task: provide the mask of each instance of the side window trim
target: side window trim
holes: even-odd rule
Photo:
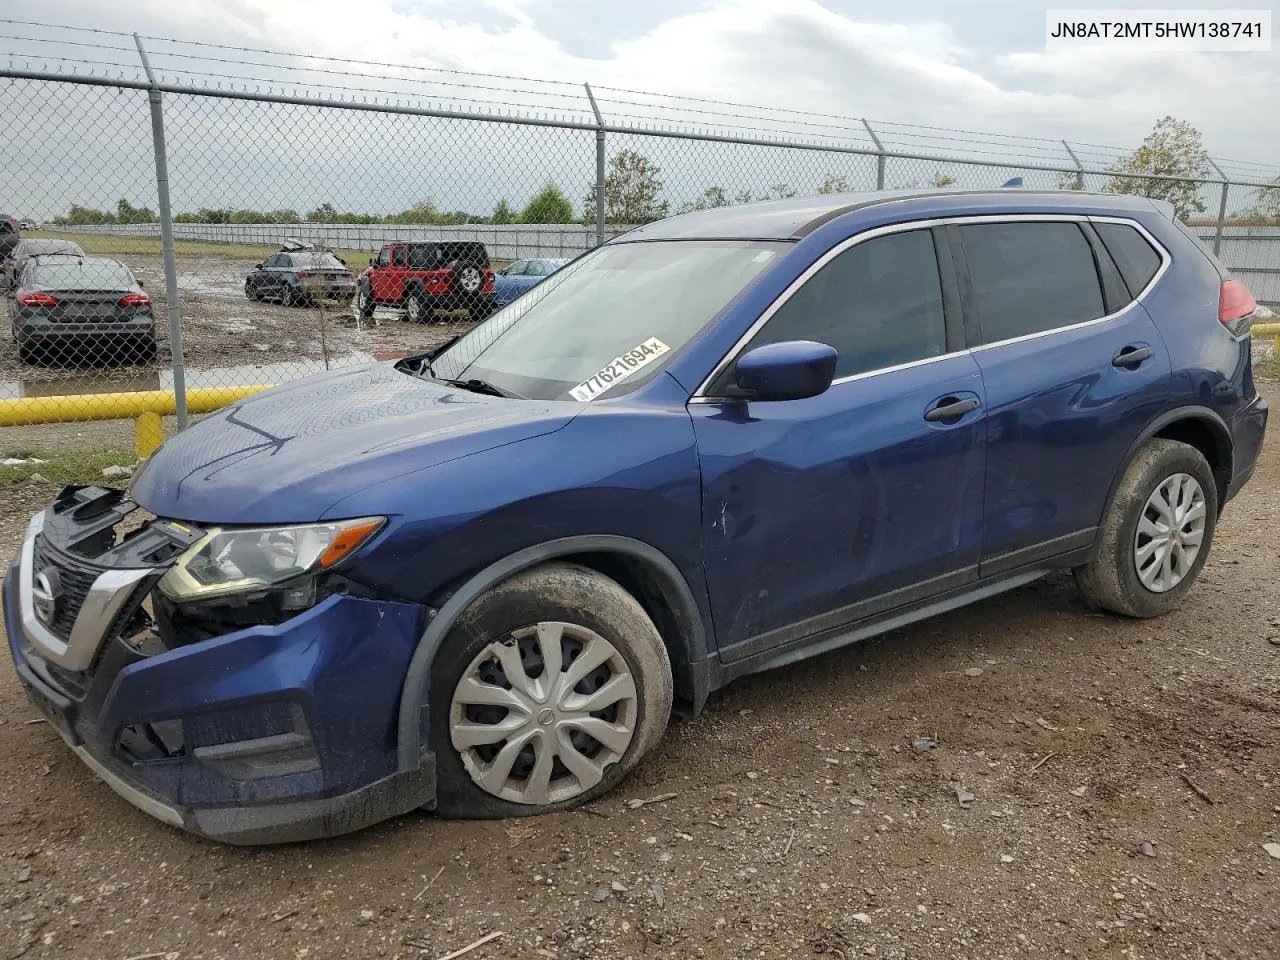
[[[933,240],[935,256],[939,273],[942,294],[946,340],[946,347],[943,356],[962,351],[966,348],[966,336],[963,323],[963,311],[961,303],[957,269],[949,234],[945,226],[935,226],[930,229]]]

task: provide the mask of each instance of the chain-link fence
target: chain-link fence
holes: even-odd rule
[[[141,40],[113,34],[117,59],[116,76],[91,75],[13,60],[0,71],[0,203],[8,217],[0,231],[9,336],[0,343],[0,425],[200,412],[256,388],[347,365],[407,355],[465,330],[572,258],[634,225],[675,213],[773,197],[941,186],[992,188],[1019,177],[1026,188],[1124,190],[1178,197],[1197,233],[1251,286],[1260,301],[1280,305],[1280,223],[1257,214],[1277,193],[1273,170],[1241,163],[1184,181],[1115,173],[1116,150],[1042,139],[972,134],[690,100],[676,105],[636,91],[559,86],[537,116],[478,104],[455,94],[442,103],[410,101],[401,77],[366,76],[358,94],[301,76],[302,90],[251,82],[233,72],[199,73],[187,61],[152,71]]]

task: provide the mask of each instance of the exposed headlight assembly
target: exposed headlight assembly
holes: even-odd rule
[[[192,545],[160,581],[158,589],[175,602],[199,600],[269,588],[304,575],[322,572],[342,561],[377,533],[385,523],[385,518],[373,517],[323,523],[265,528],[208,529],[204,538]]]

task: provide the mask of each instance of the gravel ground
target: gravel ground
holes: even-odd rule
[[[1254,480],[1226,512],[1209,566],[1180,611],[1156,621],[1132,621],[1090,613],[1062,575],[870,642],[732,685],[696,721],[678,724],[639,772],[589,811],[504,822],[447,822],[416,814],[334,841],[252,850],[216,846],[154,822],[119,799],[89,773],[28,707],[8,668],[0,682],[0,958],[438,958],[499,930],[503,935],[468,955],[485,958],[933,958],[1274,958],[1280,956],[1280,862],[1262,846],[1280,841],[1280,606],[1277,596],[1280,453],[1272,436]],[[13,551],[26,517],[49,493],[21,488],[0,513],[0,552]],[[669,797],[634,809],[627,800]]]

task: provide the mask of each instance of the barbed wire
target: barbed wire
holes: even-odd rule
[[[401,63],[139,34],[146,41],[180,49],[148,48],[158,72],[235,84],[315,90],[362,97],[390,96],[437,104],[467,104],[499,110],[497,116],[523,116],[519,111],[556,111],[584,118],[592,118],[581,83],[515,74],[478,72],[445,66]],[[592,85],[602,107],[632,107],[626,112],[605,109],[607,123],[665,124],[671,129],[699,126],[733,134],[784,138],[807,138],[806,143],[873,149],[873,140],[858,128],[870,123],[886,147],[898,146],[924,153],[940,149],[977,158],[1020,160],[1075,166],[1058,138],[971,130],[956,127],[863,118],[841,114],[607,85]],[[0,17],[0,24],[54,32],[52,37],[17,35],[7,38],[18,43],[53,44],[120,53],[133,51],[133,46],[69,39],[64,33],[133,39],[129,32]],[[1071,140],[1071,148],[1086,166],[1111,166],[1132,150],[1110,145]],[[369,74],[317,63],[380,69],[382,79],[412,85],[409,89],[334,84],[303,78],[307,75],[367,78]],[[9,52],[0,56],[65,63],[91,70],[111,68],[137,72],[138,63],[73,58],[43,53]],[[1215,158],[1220,167],[1253,171],[1249,176],[1271,178],[1280,172],[1280,167],[1264,162]],[[261,76],[196,69],[203,63],[281,72],[281,76]],[[509,96],[488,98],[432,91],[430,87]],[[246,53],[293,62],[268,62],[244,59]],[[935,159],[963,161],[964,157],[938,155]],[[186,61],[191,67],[167,63],[169,59]],[[533,100],[513,103],[509,94]],[[445,81],[432,73],[457,78]]]

